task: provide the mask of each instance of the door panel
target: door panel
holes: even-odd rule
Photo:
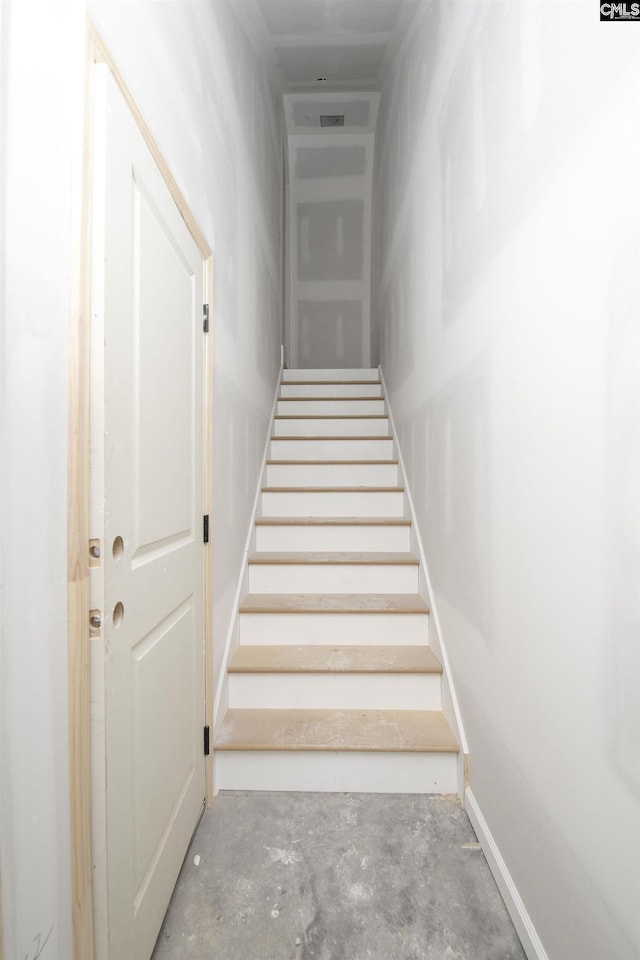
[[[106,782],[106,879],[108,910],[108,953],[111,960],[145,960],[150,956],[184,856],[203,805],[205,786],[202,741],[204,720],[203,503],[203,345],[202,314],[204,270],[201,254],[183,221],[118,88],[105,66],[96,68],[94,229],[92,371],[94,375],[92,424],[103,424],[103,436],[92,436],[92,517],[100,516],[98,536],[103,544],[98,599],[103,607]],[[103,510],[96,510],[95,498],[102,498]]]
[[[192,267],[172,238],[171,231],[145,189],[142,171],[133,170],[134,203],[133,256],[138,275],[134,277],[133,348],[135,358],[131,416],[134,424],[134,560],[172,540],[192,534],[193,504],[194,399],[192,371],[195,335],[202,342],[202,328],[192,322],[195,303],[202,304],[202,286],[196,291]],[[158,320],[164,318],[159,340]]]

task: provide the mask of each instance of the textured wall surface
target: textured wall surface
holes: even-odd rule
[[[640,955],[639,911],[640,819],[639,611],[640,555],[639,248],[640,36],[628,23],[615,30],[600,22],[591,3],[425,3],[383,89],[377,137],[374,239],[374,342],[386,376],[469,744],[471,788],[550,958],[558,960],[629,960]]]

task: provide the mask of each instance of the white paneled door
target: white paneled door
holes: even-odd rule
[[[105,939],[109,960],[147,960],[150,956],[181,865],[204,802],[205,786],[203,744],[204,709],[203,512],[203,313],[204,267],[202,257],[172,198],[133,117],[106,66],[97,68],[94,119],[94,171],[92,293],[91,526],[101,557],[92,559],[93,657],[103,657],[103,702],[95,705],[96,716],[102,715],[106,776],[104,878],[106,900]]]

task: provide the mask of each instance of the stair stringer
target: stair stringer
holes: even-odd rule
[[[255,496],[249,521],[249,526],[242,557],[238,579],[233,601],[232,614],[226,638],[219,676],[214,678],[215,692],[213,707],[213,736],[229,707],[229,693],[228,664],[239,645],[240,637],[240,626],[239,612],[241,601],[249,591],[248,557],[255,551],[256,533],[256,520],[259,516],[261,501],[261,492],[265,477],[275,413],[277,409],[283,370],[281,364],[276,383],[273,403],[269,418],[261,466],[258,475]],[[213,792],[217,793],[217,787],[214,779]]]
[[[388,390],[381,365],[378,366],[386,403],[391,435],[393,439],[400,472],[400,482],[404,487],[405,504],[411,521],[411,550],[417,554],[420,561],[419,572],[419,593],[430,607],[430,615],[428,619],[428,643],[442,664],[441,691],[442,711],[461,748],[458,756],[457,769],[458,794],[464,804],[467,774],[468,756],[468,748],[451,668],[447,653],[432,586],[425,552],[406,470],[395,424]]]

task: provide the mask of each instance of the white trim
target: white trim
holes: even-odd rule
[[[455,732],[459,740],[462,754],[468,754],[468,748],[457,697],[436,606],[422,539],[416,518],[416,514],[402,454],[389,399],[389,395],[381,364],[379,368],[391,431],[396,447],[402,481],[404,485],[413,529],[419,553],[419,557],[427,588],[430,612],[438,639],[443,668],[452,704],[457,728]],[[460,791],[462,796],[464,787]]]
[[[480,842],[485,856],[519,937],[528,960],[550,960],[537,933],[532,920],[519,893],[488,825],[470,788],[467,788],[465,795],[465,808]]]
[[[255,525],[262,487],[262,478],[265,472],[272,432],[272,427],[277,406],[283,370],[281,364],[277,380],[272,408],[268,423],[267,433],[261,465],[258,475],[256,490],[235,593],[232,607],[233,611],[225,643],[224,653],[221,661],[220,672],[217,682],[213,710],[213,731],[217,729],[218,717],[226,687],[227,669],[234,634],[238,620],[239,605],[247,575],[247,563],[255,530]],[[217,787],[214,782],[214,791],[217,792]]]

